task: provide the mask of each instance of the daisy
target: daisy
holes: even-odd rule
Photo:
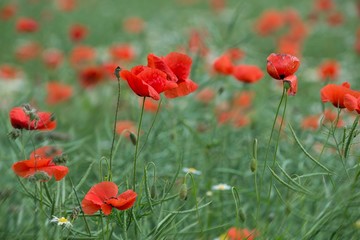
[[[231,188],[231,186],[230,185],[221,183],[222,184],[219,184],[212,186],[212,190],[223,190],[221,191],[226,190],[230,190]]]
[[[182,172],[194,174],[197,175],[201,175],[201,171],[198,170],[194,168],[186,168],[186,167],[182,169],[184,171]]]
[[[53,218],[49,221],[52,222],[57,223],[58,226],[64,226],[66,228],[71,228],[72,226],[71,222],[67,220],[67,219],[63,217],[59,218],[55,216],[53,216]]]

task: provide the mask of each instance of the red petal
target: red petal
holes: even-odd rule
[[[30,159],[41,158],[53,158],[62,154],[62,153],[61,149],[51,146],[44,146],[37,149],[30,153]]]
[[[112,210],[112,206],[108,204],[102,204],[101,207],[102,212],[103,210],[104,215],[108,215],[110,214]]]
[[[159,57],[154,54],[149,54],[147,58],[148,60],[148,67],[157,69],[163,72],[165,72],[169,81],[177,82],[178,80],[177,76],[174,73],[168,65]]]
[[[344,97],[344,105],[349,111],[353,111],[358,108],[358,103],[357,98],[356,98],[349,94],[346,94]]]
[[[85,198],[84,198],[81,203],[82,209],[85,214],[93,214],[102,208],[101,207],[101,206],[97,204],[96,204],[89,200]]]
[[[177,77],[179,81],[183,81],[187,79],[189,77],[191,69],[192,61],[190,57],[185,54],[180,53],[176,52],[171,52],[165,57],[164,61],[166,64],[176,76]]]
[[[198,85],[196,83],[189,79],[186,79],[184,82],[178,83],[178,87],[176,88],[171,89],[164,92],[166,97],[169,98],[174,98],[184,96],[189,94],[195,91],[198,87]]]
[[[136,200],[137,195],[134,191],[130,190],[127,190],[119,195],[116,199],[109,199],[107,202],[107,203],[120,210],[125,210],[132,207],[134,203]]]

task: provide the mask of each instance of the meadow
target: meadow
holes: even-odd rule
[[[283,0],[255,0],[251,1],[221,0],[102,0],[1,0],[0,5],[0,164],[0,239],[218,239],[222,240],[261,239],[360,239],[360,162],[359,141],[360,85],[358,72],[360,68],[360,1],[320,0],[295,1]]]

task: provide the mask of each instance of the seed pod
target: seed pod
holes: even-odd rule
[[[182,200],[187,200],[188,192],[186,183],[185,183],[181,185],[180,189],[179,198]]]
[[[255,172],[257,168],[257,160],[254,158],[253,157],[250,163],[250,168],[252,172]]]

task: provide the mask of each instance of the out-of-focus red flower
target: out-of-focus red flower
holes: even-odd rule
[[[53,105],[66,101],[71,97],[73,93],[73,89],[72,86],[53,81],[54,82],[48,82],[46,87],[47,91],[47,96],[46,100],[47,104],[52,105]]]
[[[150,112],[157,112],[159,104],[154,100],[150,98],[146,98],[145,101],[144,106],[144,110]],[[140,98],[139,100],[139,104],[142,104],[142,100]]]
[[[46,66],[51,69],[56,69],[63,61],[63,54],[60,50],[56,49],[48,49],[44,51],[43,50],[42,57],[43,61]]]
[[[340,115],[338,119],[338,113],[336,113],[330,110],[325,110],[323,114],[324,114],[324,118],[323,119],[322,124],[332,124],[336,122],[337,122],[336,128],[337,127],[339,128],[344,126],[345,124]]]
[[[138,34],[142,32],[143,32],[144,28],[145,28],[145,24],[143,19],[139,17],[135,16],[133,16],[125,19],[123,23],[123,27],[126,32],[134,34]]]
[[[18,129],[35,130],[52,130],[56,128],[56,122],[52,113],[46,112],[37,112],[37,110],[28,105],[24,105],[26,106],[12,108],[9,113],[10,120],[13,127]]]
[[[306,130],[314,130],[318,129],[319,125],[319,116],[317,115],[311,115],[306,117],[302,120],[301,127]]]
[[[331,26],[338,26],[342,24],[343,24],[344,20],[344,17],[342,13],[338,11],[330,13],[327,17],[327,23]]]
[[[58,6],[59,10],[64,11],[71,11],[75,9],[76,5],[76,0],[56,0],[57,8]]]
[[[314,0],[314,9],[320,11],[328,11],[332,10],[335,6],[335,5],[333,1],[334,0]]]
[[[73,67],[77,67],[76,68],[89,65],[94,63],[96,57],[96,53],[95,49],[89,46],[77,46],[73,48],[70,54],[70,61]]]
[[[79,73],[79,80],[82,87],[86,88],[90,88],[95,86],[101,82],[105,79],[104,76],[105,74],[103,68],[100,66],[88,66],[90,67],[83,68]]]
[[[120,135],[125,135],[123,136],[129,137],[130,133],[136,133],[137,131],[137,129],[134,123],[134,122],[127,120],[123,120],[121,121],[117,121],[116,126],[116,133]]]
[[[284,18],[282,12],[275,10],[271,9],[263,12],[258,19],[255,24],[255,32],[262,36],[267,36],[271,34],[279,29],[284,26],[285,23]]]
[[[120,65],[119,64],[114,62],[106,62],[102,64],[102,67],[108,78],[110,78],[116,80],[116,77],[114,73],[116,68]]]
[[[246,229],[241,229],[233,227],[229,229],[226,235],[227,239],[230,240],[254,240],[257,235],[258,237],[258,233],[255,230],[251,230],[251,231],[245,228]]]
[[[215,60],[213,64],[213,69],[218,73],[226,75],[231,75],[233,71],[234,66],[229,55],[225,54],[222,55],[216,59]]]
[[[10,4],[10,3],[8,4],[3,6],[0,10],[0,19],[3,20],[7,20],[11,18],[15,15],[17,10],[17,6],[14,4]]]
[[[273,78],[278,80],[282,80],[295,73],[298,69],[300,65],[300,62],[298,58],[294,56],[287,54],[277,54],[273,53],[268,56],[267,61],[267,71],[269,75]]]
[[[109,48],[109,52],[113,60],[128,61],[128,62],[132,61],[135,57],[135,52],[133,48],[130,44],[119,44],[112,46]]]
[[[349,94],[345,94],[344,99],[344,106],[345,106],[347,110],[352,111],[356,110],[355,111],[360,114],[360,97],[357,98]]]
[[[34,19],[22,17],[18,19],[16,23],[16,29],[18,32],[27,33],[35,32],[38,30],[39,26],[37,22]]]
[[[215,91],[211,88],[208,87],[203,89],[197,93],[195,98],[199,101],[204,103],[208,103],[214,99],[215,95]]]
[[[325,81],[326,80],[335,80],[338,78],[340,70],[340,64],[335,60],[327,60],[320,65],[318,69],[318,74],[321,79]]]
[[[87,36],[89,31],[87,27],[85,25],[79,24],[74,24],[70,27],[69,32],[70,41],[71,39],[74,42],[79,42],[86,38]]]
[[[128,190],[118,195],[118,188],[116,184],[112,182],[105,181],[97,184],[92,187],[85,196],[81,203],[82,209],[85,214],[93,214],[99,210],[103,210],[104,215],[109,215],[111,212],[113,207],[123,211],[132,207],[136,200],[137,195],[133,190]]]
[[[207,33],[203,31],[200,31],[196,29],[192,29],[190,33],[189,42],[188,44],[190,52],[198,54],[203,57],[207,55],[209,51],[205,42],[205,38],[207,37]]]
[[[41,46],[36,42],[28,42],[19,46],[15,51],[15,55],[18,60],[23,61],[28,61],[38,57],[41,51]]]
[[[213,11],[217,13],[221,12],[226,6],[226,0],[211,0],[210,2],[210,6]]]
[[[299,56],[301,52],[302,44],[303,43],[299,40],[292,38],[294,37],[288,36],[283,36],[278,39],[278,52],[282,54],[286,54]]]
[[[247,109],[251,107],[252,102],[255,95],[255,92],[251,91],[243,91],[238,94],[237,93],[233,99],[233,106],[236,108]]]
[[[231,48],[229,49],[224,53],[229,56],[232,61],[236,61],[240,60],[245,57],[245,52],[242,50],[238,48]]]
[[[288,95],[295,96],[297,92],[298,86],[298,81],[296,75],[291,75],[287,77],[284,80],[284,82],[288,82],[290,85],[290,87],[287,92]]]
[[[346,82],[341,85],[329,84],[323,87],[320,92],[321,94],[321,98],[322,102],[330,102],[336,107],[340,108],[344,108],[345,107],[344,102],[344,96],[348,94],[356,98],[360,97],[360,92],[350,89],[350,85]]]
[[[251,65],[241,64],[242,65],[235,66],[233,70],[233,76],[238,80],[245,83],[254,83],[262,79],[264,75],[262,71],[259,67],[255,65]]]
[[[4,65],[0,65],[0,80],[13,80],[19,78],[22,74],[20,70],[19,70],[15,67],[11,65],[5,64]]]

